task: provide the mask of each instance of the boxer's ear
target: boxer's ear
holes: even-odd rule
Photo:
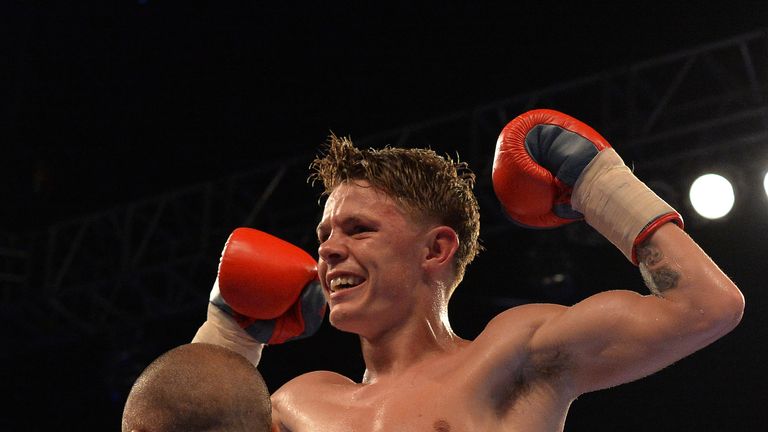
[[[446,266],[453,266],[453,259],[458,248],[459,242],[456,232],[451,228],[444,225],[431,228],[426,234],[426,239],[427,245],[424,264],[427,268],[436,269]]]

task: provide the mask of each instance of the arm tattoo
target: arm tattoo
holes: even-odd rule
[[[639,268],[646,285],[652,293],[657,296],[662,296],[665,291],[675,288],[680,278],[679,274],[667,265],[658,266],[663,261],[664,256],[661,250],[646,243],[638,247],[637,253],[639,264]]]

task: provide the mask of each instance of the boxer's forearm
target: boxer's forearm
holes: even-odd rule
[[[680,311],[692,320],[702,322],[718,334],[726,333],[735,327],[741,319],[744,306],[744,297],[735,285],[710,258],[683,230],[672,224],[667,224],[658,229],[649,239],[636,249],[641,273],[649,289],[655,296],[680,306]]]

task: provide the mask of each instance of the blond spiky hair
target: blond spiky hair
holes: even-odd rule
[[[459,246],[456,256],[456,266],[457,282],[463,278],[466,267],[481,249],[478,241],[479,233],[479,207],[473,191],[475,176],[464,162],[455,161],[448,156],[442,157],[429,149],[386,148],[359,150],[348,137],[341,137],[331,134],[324,150],[310,165],[312,173],[309,178],[312,184],[319,180],[324,184],[324,195],[330,194],[339,184],[351,180],[364,180],[399,201],[413,214],[431,219],[450,227],[456,232],[459,239]]]

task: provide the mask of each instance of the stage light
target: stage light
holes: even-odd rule
[[[727,215],[733,207],[735,200],[734,190],[730,181],[724,177],[717,174],[706,174],[697,178],[692,184],[690,188],[689,197],[694,210],[703,217],[709,219],[718,219]]]
[[[768,197],[768,171],[766,171],[763,182],[764,189],[767,197]]]

